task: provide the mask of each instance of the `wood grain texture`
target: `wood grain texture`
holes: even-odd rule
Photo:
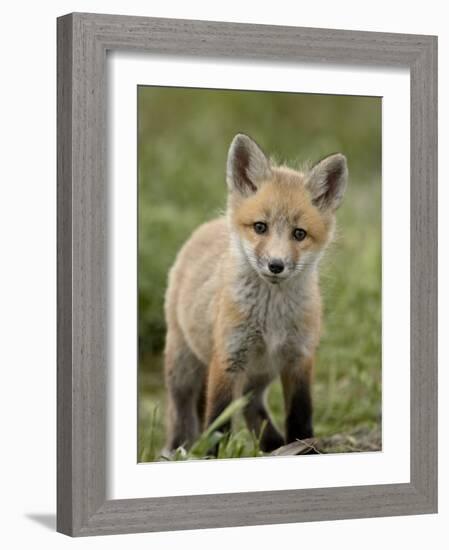
[[[57,499],[58,503],[57,526],[58,531],[69,533],[72,527],[72,504],[73,500],[72,483],[72,389],[71,376],[72,354],[72,268],[71,245],[72,239],[71,222],[72,218],[71,173],[72,160],[71,139],[72,113],[72,58],[71,54],[72,40],[72,26],[71,17],[58,20],[57,66],[57,94],[58,98],[57,115],[57,138],[58,142],[57,173],[58,184],[57,189],[57,290],[57,407]]]
[[[57,530],[73,536],[295,522],[436,512],[437,507],[437,124],[437,38],[429,36],[162,19],[92,14],[71,14],[58,19],[58,481]],[[203,57],[274,60],[279,63],[305,61],[323,63],[378,65],[410,67],[411,77],[411,482],[404,484],[156,498],[106,501],[106,393],[108,354],[107,253],[108,237],[106,153],[106,54],[107,50],[134,50],[138,52]]]
[[[437,228],[437,45],[436,39],[422,51],[411,67],[411,254],[411,354],[411,480],[416,489],[425,494],[437,509],[437,340],[438,336],[437,269],[438,243]]]

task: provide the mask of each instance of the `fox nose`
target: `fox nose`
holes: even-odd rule
[[[269,262],[268,266],[270,271],[275,274],[280,274],[284,269],[284,264],[282,260],[274,259]]]

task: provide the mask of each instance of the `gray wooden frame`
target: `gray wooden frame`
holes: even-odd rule
[[[428,513],[437,512],[437,38],[428,36],[209,22],[76,13],[58,18],[58,423],[57,530],[73,536],[220,527]],[[106,120],[106,54],[107,50],[126,50],[162,54],[223,58],[240,58],[282,61],[299,61],[409,67],[411,74],[411,454],[411,483],[333,488],[118,500],[106,500],[106,383],[108,359],[107,352],[107,227]]]

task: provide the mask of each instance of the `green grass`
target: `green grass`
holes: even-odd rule
[[[338,236],[322,262],[321,285],[324,302],[324,332],[318,352],[313,390],[315,429],[317,437],[353,431],[361,427],[374,427],[380,422],[381,400],[381,274],[380,195],[381,105],[379,98],[167,89],[163,88],[139,88],[139,298],[139,462],[158,459],[163,444],[165,400],[162,371],[162,356],[165,329],[162,308],[167,272],[179,248],[194,228],[223,210],[226,198],[224,171],[227,149],[234,134],[242,130],[255,138],[267,152],[283,162],[298,163],[308,160],[314,161],[336,150],[347,154],[350,176],[345,202],[338,213]],[[258,456],[260,452],[252,434],[242,427],[228,440],[221,441],[221,456]],[[269,389],[269,404],[276,423],[282,429],[283,409],[280,386],[276,381]],[[179,459],[191,458],[180,450]]]

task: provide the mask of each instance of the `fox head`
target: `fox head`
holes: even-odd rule
[[[269,283],[278,284],[301,274],[316,266],[323,252],[333,236],[335,223],[335,213],[343,198],[347,180],[347,165],[345,156],[338,153],[328,156],[303,173],[287,167],[272,165],[260,147],[247,135],[237,133],[230,146],[227,163],[228,212],[231,229],[232,241],[240,257],[247,261],[258,274]]]

